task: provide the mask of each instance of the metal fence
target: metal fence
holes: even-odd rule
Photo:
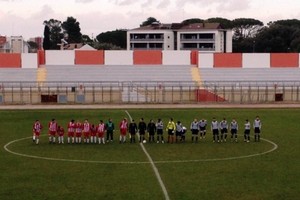
[[[235,103],[261,103],[286,102],[296,103],[300,102],[300,81],[281,82],[277,81],[259,82],[255,81],[251,82],[229,82],[220,81],[216,82],[205,82],[200,84],[197,82],[0,82],[0,104],[42,104],[46,103],[59,104],[121,104],[133,104],[142,103],[154,104],[159,103],[163,104],[172,103],[184,103],[188,104],[195,103],[212,102]]]

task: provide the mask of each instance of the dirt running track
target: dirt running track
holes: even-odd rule
[[[71,105],[0,105],[0,110],[22,110],[43,109],[150,109],[154,108],[158,109],[169,108],[300,108],[300,103],[298,104],[283,104],[279,103],[277,104],[101,104],[85,105],[81,104]]]

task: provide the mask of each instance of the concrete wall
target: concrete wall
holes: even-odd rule
[[[45,52],[45,64],[48,65],[74,65],[75,63],[75,54],[73,50],[64,50],[66,51],[58,50],[49,50]]]
[[[105,51],[105,65],[133,65],[133,51],[111,50],[109,51]]]
[[[45,51],[40,51],[36,54],[0,53],[0,68],[36,68],[45,65],[125,65],[192,65],[197,66],[200,68],[300,68],[300,53],[205,53],[197,51],[175,51],[145,50],[127,51],[123,50],[113,51],[91,51],[87,50],[83,51],[69,50],[64,51],[58,50],[49,50]]]
[[[165,65],[190,65],[191,63],[191,52],[189,51],[163,51],[162,57],[163,59],[162,64]]]
[[[32,53],[28,54],[30,53],[22,53],[21,56],[21,64],[22,68],[38,68],[38,58],[37,54]]]
[[[198,67],[201,68],[213,68],[214,64],[214,54],[212,53],[199,53],[198,60]]]
[[[243,56],[243,65],[242,63],[243,68],[270,68],[270,54],[268,53],[244,53]]]

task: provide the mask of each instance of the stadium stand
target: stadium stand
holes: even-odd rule
[[[191,66],[168,66],[146,65],[110,66],[101,66],[97,65],[93,66],[89,65],[82,65],[80,66],[46,66],[47,72],[47,76],[46,81],[118,81],[122,82],[131,81],[180,81],[178,82],[187,81],[192,81],[190,70]]]
[[[37,78],[36,76],[37,70],[38,69],[30,69],[12,68],[2,68],[0,71],[0,78],[1,82],[9,82],[7,81],[14,82],[19,82],[28,81],[35,82]]]
[[[298,81],[300,77],[300,69],[298,68],[254,68],[250,69],[240,68],[214,68],[212,69],[201,69],[200,72],[200,76],[201,74],[202,81],[233,81],[231,82],[240,81],[240,82],[247,81],[251,81],[255,82],[264,81]]]

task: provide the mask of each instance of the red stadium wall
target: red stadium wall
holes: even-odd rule
[[[198,67],[198,58],[199,52],[197,51],[191,51],[191,65],[197,65]]]
[[[151,64],[158,65],[162,65],[162,51],[150,50],[152,51],[142,50],[137,50],[133,52],[133,64],[136,65],[146,65]]]
[[[241,68],[242,66],[242,53],[214,53],[214,67],[217,68]]]
[[[21,68],[21,54],[19,53],[0,53],[0,68]]]
[[[195,92],[197,102],[224,102],[225,100],[225,99],[205,89],[196,89]]]
[[[43,65],[45,65],[45,51],[43,50],[38,50],[38,66]]]
[[[75,53],[75,64],[78,65],[89,65],[87,64],[96,65],[103,65],[104,63],[104,51],[102,50],[97,51],[89,50],[76,50]]]
[[[271,68],[274,67],[299,67],[299,54],[297,53],[271,53],[271,54],[270,58]]]

